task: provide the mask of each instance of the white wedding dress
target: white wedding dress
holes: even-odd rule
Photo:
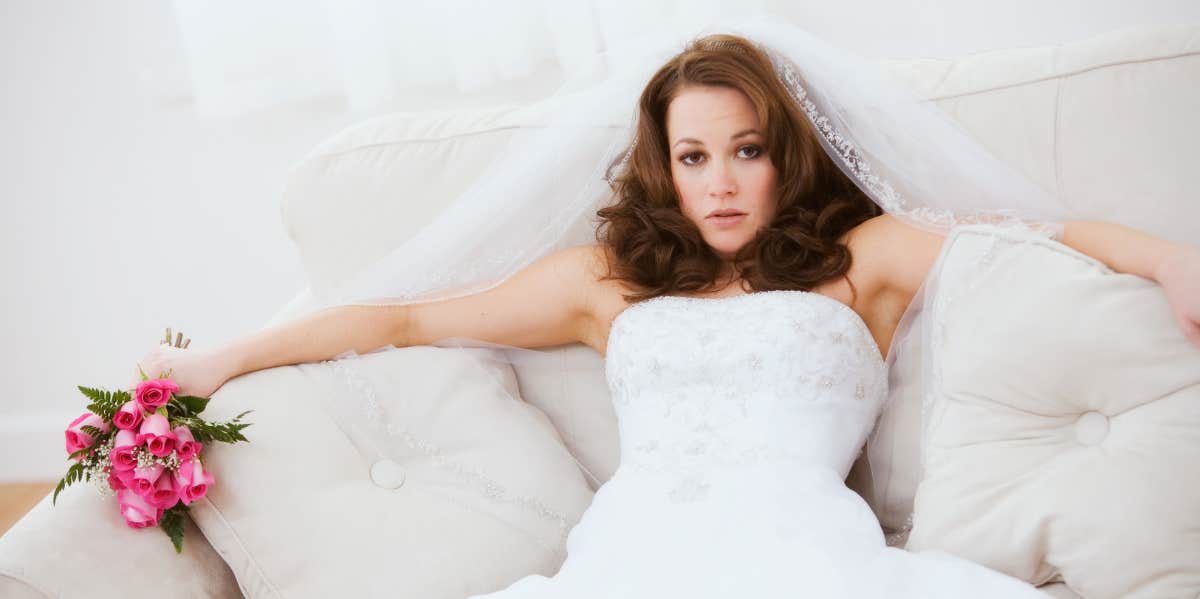
[[[499,592],[476,596],[494,599],[547,598],[768,598],[783,597],[996,598],[1047,597],[1031,585],[969,561],[939,553],[912,553],[886,546],[879,524],[866,503],[843,483],[877,417],[886,391],[887,368],[865,324],[853,310],[833,298],[812,292],[770,291],[723,298],[659,297],[630,306],[613,321],[607,348],[606,373],[619,422],[622,460],[616,474],[597,491],[594,500],[567,538],[567,558],[556,576],[530,575]]]

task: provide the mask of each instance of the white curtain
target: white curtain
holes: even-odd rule
[[[318,97],[342,97],[352,111],[368,111],[414,89],[443,87],[472,94],[495,84],[549,71],[553,77],[585,67],[603,50],[610,61],[620,61],[622,43],[653,32],[661,23],[704,22],[716,16],[749,15],[761,8],[762,1],[686,0],[446,0],[438,2],[371,0],[250,0],[242,2],[214,2],[203,0],[174,0],[175,14],[189,68],[196,108],[204,116],[232,116],[269,106]]]

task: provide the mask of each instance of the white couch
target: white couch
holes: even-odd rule
[[[161,532],[127,530],[109,503],[81,484],[66,490],[53,509],[48,496],[0,540],[0,597],[149,597],[163,594],[204,597],[295,597],[340,594],[367,596],[451,597],[493,590],[527,573],[553,574],[564,555],[562,528],[577,520],[594,490],[617,467],[616,432],[611,406],[574,401],[603,380],[532,381],[492,364],[441,364],[451,383],[472,379],[480,368],[499,383],[479,386],[473,396],[446,400],[450,413],[407,412],[404,425],[436,441],[437,448],[413,442],[405,459],[385,453],[348,408],[327,399],[349,397],[340,385],[355,380],[380,393],[382,403],[436,396],[446,388],[415,389],[413,381],[443,356],[430,347],[373,354],[355,378],[338,377],[329,363],[258,371],[231,381],[217,394],[209,411],[214,418],[254,408],[251,444],[215,449],[210,458],[219,481],[210,496],[194,506],[182,556],[175,556]],[[1200,200],[1187,180],[1200,160],[1200,25],[1133,29],[1061,46],[987,52],[953,60],[887,61],[885,66],[938,104],[992,150],[1089,217],[1126,223],[1177,240],[1199,243]],[[467,186],[488,154],[503,145],[512,128],[538,124],[536,106],[437,114],[397,114],[369,120],[319,145],[292,173],[283,204],[284,223],[315,285],[329,285],[387,251],[436,214],[441,205],[429,198],[450,198]],[[919,481],[919,471],[898,457],[892,479],[909,489],[872,506],[892,528]],[[306,455],[304,471],[291,462],[290,430],[303,430],[323,450],[318,458]],[[594,353],[580,345],[549,353],[564,366],[595,359]],[[355,554],[393,532],[392,553],[377,560]],[[307,290],[278,312],[269,325],[294,316],[310,299]],[[481,410],[505,433],[493,436],[469,421]],[[314,488],[337,489],[341,497],[291,486],[299,474],[315,478]],[[1051,582],[1043,588],[1057,597],[1078,597],[1062,582]],[[444,487],[485,486],[485,496]],[[484,462],[503,484],[476,474]],[[531,505],[521,490],[538,489],[539,505]],[[478,396],[518,399],[479,403]],[[422,202],[397,202],[398,197],[423,198]],[[506,458],[487,463],[489,451]]]

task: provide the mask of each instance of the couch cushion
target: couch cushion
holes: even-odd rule
[[[507,352],[518,378],[522,398],[546,414],[579,464],[593,491],[611,478],[620,463],[620,453],[617,420],[605,377],[604,358],[590,348],[580,343],[553,349],[533,351],[523,350]]]
[[[520,401],[512,368],[491,358],[488,351],[416,347],[385,349],[355,358],[257,371],[229,381],[215,395],[207,411],[220,420],[250,408],[249,444],[213,446],[208,461],[219,482],[204,501],[193,505],[192,517],[231,568],[248,597],[291,597],[372,596],[448,598],[497,590],[530,573],[553,575],[565,557],[565,536],[590,502],[592,493],[553,427],[538,410]]]
[[[194,524],[185,518],[183,552],[178,555],[168,537],[158,528],[137,530],[129,528],[118,511],[115,498],[102,496],[91,484],[81,482],[64,489],[53,506],[49,494],[0,538],[0,596],[9,599],[47,599],[59,597],[91,597],[99,599],[159,599],[165,595],[187,597],[222,599],[241,596],[233,574]]]
[[[974,225],[956,230],[948,239],[936,272],[940,282],[932,306],[934,360],[924,442],[924,474],[917,491],[909,550],[944,549],[1037,584],[1058,577],[1087,598],[1194,596],[1200,585],[1200,483],[1188,474],[1200,461],[1200,350],[1189,343],[1175,321],[1160,286],[1139,277],[1113,273],[1102,264],[1067,247],[1028,232]]]
[[[1039,589],[1056,599],[1083,599],[1065,584],[1060,582],[1056,582],[1041,586]]]

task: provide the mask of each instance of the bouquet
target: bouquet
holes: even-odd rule
[[[139,366],[141,381],[133,390],[110,391],[79,386],[79,390],[91,401],[84,413],[70,423],[65,432],[67,457],[75,461],[55,489],[51,504],[65,487],[80,480],[93,481],[104,496],[116,496],[120,512],[129,527],[137,529],[158,525],[169,536],[178,554],[182,551],[184,517],[190,504],[204,496],[216,480],[206,468],[200,455],[205,445],[214,441],[230,443],[247,440],[240,431],[251,425],[240,421],[247,411],[224,423],[211,423],[199,418],[210,398],[174,395],[180,388],[170,377],[170,371],[156,379],[148,377]]]

